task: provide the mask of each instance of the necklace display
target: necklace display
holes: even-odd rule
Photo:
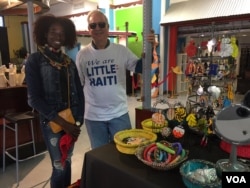
[[[43,47],[41,46],[38,47],[39,50],[48,61],[49,59],[49,63],[54,67],[60,70],[63,67],[67,67],[71,62],[70,58],[66,55],[62,53],[61,55],[63,60],[61,63],[51,59],[45,52],[46,48],[49,48],[46,46]]]

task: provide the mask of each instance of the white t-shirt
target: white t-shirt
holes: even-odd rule
[[[131,52],[128,48],[119,44],[110,43],[108,47],[104,49],[94,49],[91,43],[83,49],[78,52],[76,59],[76,63],[81,81],[84,87],[83,91],[85,96],[85,118],[89,120],[100,121],[107,121],[111,119],[116,118],[128,112],[126,89],[126,69],[134,72],[138,57]]]

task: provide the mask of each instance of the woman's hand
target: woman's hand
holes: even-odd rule
[[[59,116],[58,116],[54,119],[53,120],[53,121],[60,125],[66,133],[70,135],[73,139],[77,140],[78,136],[79,136],[81,131],[80,126],[75,126],[77,125],[68,122],[61,117]]]
[[[81,131],[80,126],[77,126],[73,124],[67,122],[66,124],[67,124],[64,129],[65,132],[71,136],[73,136],[71,137],[75,140],[77,140],[77,139],[79,136]]]

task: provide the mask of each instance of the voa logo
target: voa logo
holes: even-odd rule
[[[237,184],[240,183],[245,183],[246,184],[247,183],[245,177],[243,176],[226,176],[227,183],[233,183]]]

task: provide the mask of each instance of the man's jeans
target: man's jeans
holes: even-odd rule
[[[91,145],[92,150],[93,149],[100,146],[104,145],[112,141],[114,141],[113,140],[115,133],[116,133],[122,130],[131,129],[131,124],[129,116],[129,114],[127,113],[117,118],[112,119],[108,121],[93,121],[85,119],[85,123],[89,137]]]

